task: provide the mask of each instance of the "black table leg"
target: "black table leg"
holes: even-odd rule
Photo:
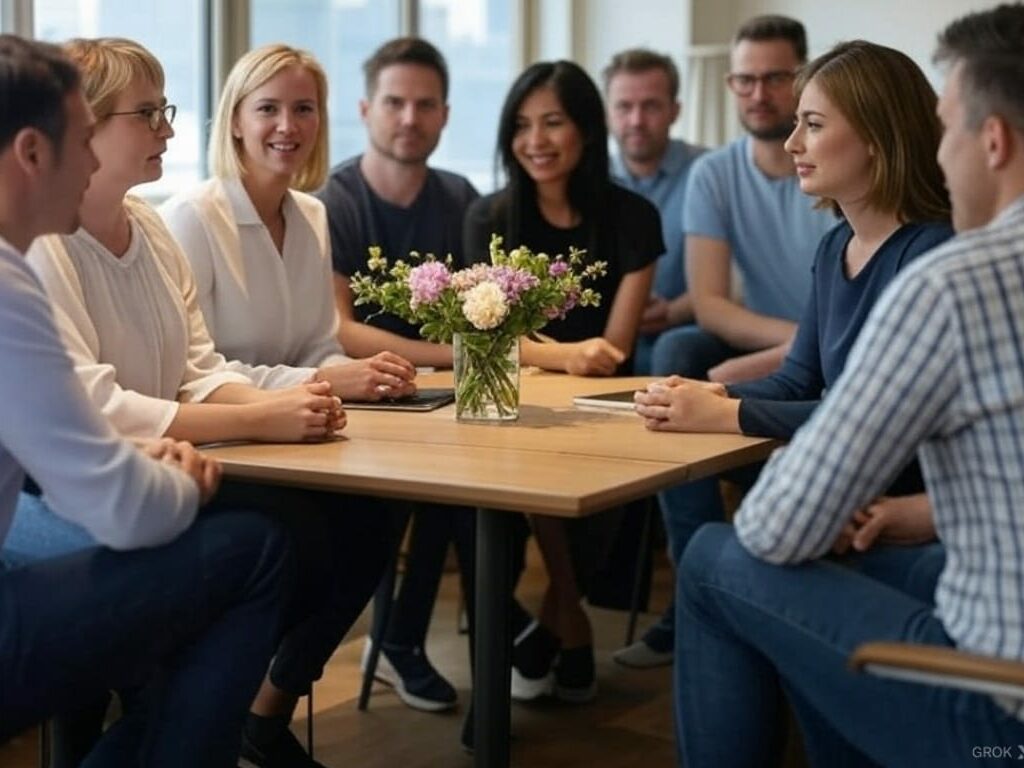
[[[480,508],[477,513],[476,556],[476,625],[474,687],[473,691],[475,736],[474,765],[478,768],[506,768],[509,764],[510,686],[511,645],[509,621],[509,609],[511,594],[511,513]]]

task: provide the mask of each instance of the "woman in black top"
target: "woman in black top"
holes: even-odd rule
[[[466,214],[464,251],[469,261],[487,261],[492,232],[503,236],[506,249],[524,245],[537,252],[568,254],[570,245],[587,250],[586,260],[607,261],[608,273],[592,285],[602,296],[600,307],[577,308],[544,328],[547,338],[521,340],[523,363],[579,375],[612,375],[625,369],[649,290],[656,259],[664,252],[658,211],[649,202],[609,181],[607,134],[603,104],[596,86],[578,65],[565,61],[532,64],[513,84],[503,107],[499,125],[498,154],[509,182],[503,190],[475,201]],[[539,617],[519,633],[513,651],[512,697],[528,699],[551,693],[570,701],[588,701],[596,694],[591,627],[582,607],[565,524],[557,519],[532,518],[532,524],[551,579]]]

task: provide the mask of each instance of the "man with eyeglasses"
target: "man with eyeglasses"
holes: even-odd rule
[[[652,355],[653,373],[734,383],[770,373],[781,363],[810,292],[812,263],[819,240],[837,222],[831,212],[814,209],[815,200],[800,191],[793,162],[783,145],[793,127],[797,102],[792,86],[796,70],[806,61],[807,47],[804,25],[794,19],[769,14],[744,22],[735,35],[727,84],[735,95],[740,121],[749,135],[698,158],[691,169],[683,210],[687,281],[697,324],[670,329],[657,338]],[[659,495],[673,562],[678,562],[691,536],[703,523],[722,519],[724,513],[716,477],[669,489]],[[649,647],[625,649],[638,658],[665,659],[671,655],[674,641],[673,604],[662,619],[640,642]],[[735,270],[742,284],[742,302],[730,295]]]

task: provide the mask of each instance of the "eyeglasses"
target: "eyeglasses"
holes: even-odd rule
[[[792,82],[796,73],[788,70],[777,70],[758,75],[739,73],[731,73],[726,76],[726,82],[728,86],[737,96],[749,96],[754,92],[759,82],[767,89],[776,90]]]
[[[159,130],[164,120],[169,125],[173,124],[176,115],[177,109],[176,105],[169,104],[161,107],[147,107],[132,111],[112,112],[108,114],[108,117],[115,116],[123,116],[136,115],[145,118],[151,130],[155,131]]]

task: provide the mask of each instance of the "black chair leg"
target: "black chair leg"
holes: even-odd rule
[[[314,754],[314,731],[313,718],[314,714],[313,697],[313,688],[311,684],[310,690],[307,696],[307,752],[312,761]]]
[[[634,641],[645,568],[650,556],[650,543],[655,514],[657,514],[657,502],[656,497],[648,497],[639,543],[639,550],[637,558],[630,607],[630,613],[626,631],[625,646],[631,645]]]
[[[38,762],[39,768],[49,768],[50,764],[50,724],[49,720],[44,720],[39,727]]]
[[[384,636],[390,619],[390,615],[394,602],[394,591],[397,578],[397,571],[401,542],[399,542],[374,597],[374,615],[370,634],[371,646],[363,676],[358,703],[358,709],[363,712],[367,709]]]

